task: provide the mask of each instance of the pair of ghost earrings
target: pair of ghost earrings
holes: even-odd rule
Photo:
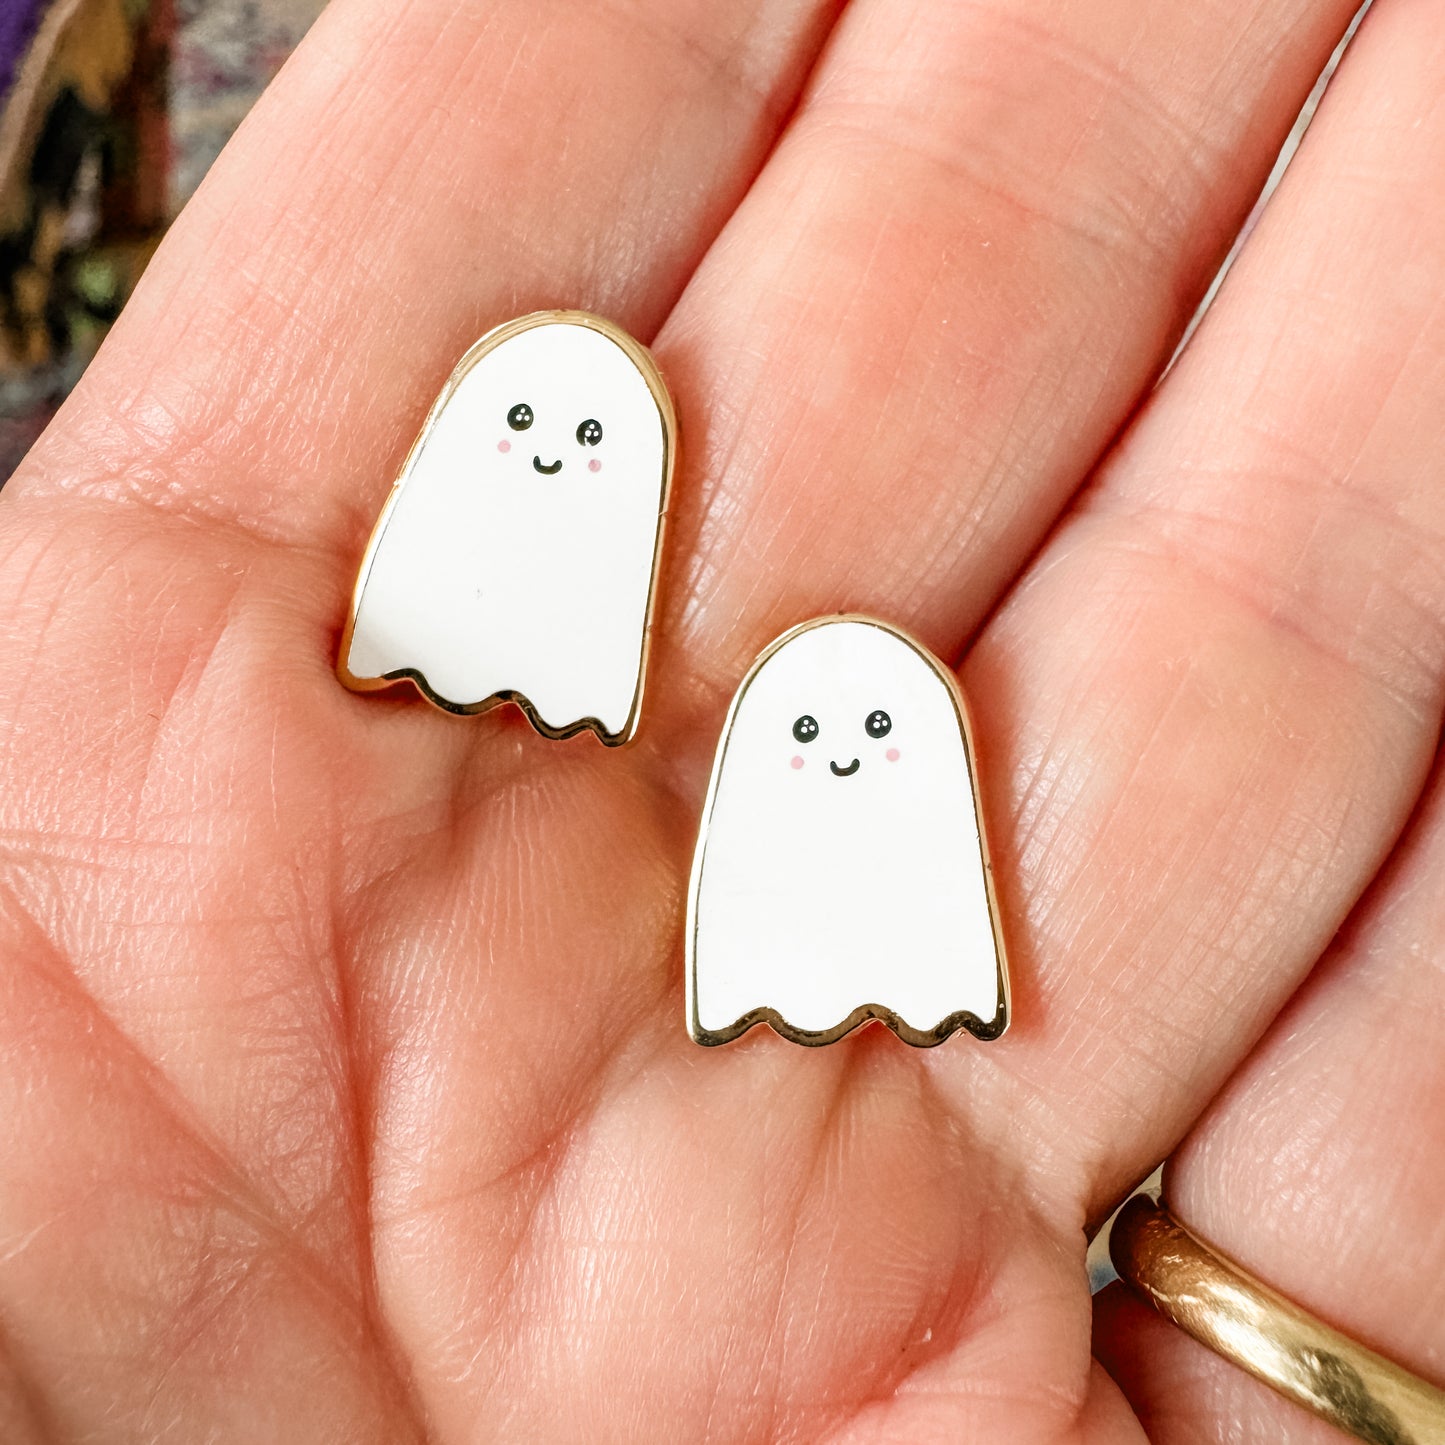
[[[718,745],[693,863],[686,920],[686,1003],[689,1032],[699,1044],[725,1044],[761,1021],[796,1043],[827,1044],[874,1018],[911,1045],[936,1045],[960,1029],[993,1040],[1008,1026],[1008,975],[983,828],[968,713],[952,673],[913,638],[877,619],[843,614],[802,623],[766,647],[740,683]],[[490,331],[464,355],[429,413],[376,524],[359,572],[336,671],[348,688],[365,692],[408,680],[439,708],[464,715],[515,702],[538,732],[556,740],[588,731],[615,747],[637,731],[676,432],[672,399],[649,352],[614,324],[582,311],[542,311]]]

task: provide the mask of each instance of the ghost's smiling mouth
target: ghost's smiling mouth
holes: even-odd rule
[[[550,464],[544,465],[539,456],[534,455],[533,462],[534,469],[538,472],[547,475],[553,475],[562,468],[562,459],[558,459]]]
[[[830,761],[830,768],[833,774],[840,777],[850,776],[860,768],[860,759],[855,757],[847,767],[840,767],[836,761]]]

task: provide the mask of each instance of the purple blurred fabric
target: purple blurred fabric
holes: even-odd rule
[[[7,98],[24,55],[35,33],[40,18],[46,7],[46,0],[0,0],[0,105]]]

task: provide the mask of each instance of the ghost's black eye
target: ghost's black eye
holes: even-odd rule
[[[524,431],[532,425],[534,420],[534,415],[530,406],[524,403],[519,403],[511,408],[507,415],[507,423],[514,431]]]
[[[817,738],[819,731],[819,726],[816,720],[810,715],[801,715],[794,723],[792,730],[794,738],[801,743],[808,743]]]
[[[865,729],[870,736],[876,739],[884,737],[891,731],[892,723],[891,717],[886,711],[876,710],[869,714],[865,721]]]
[[[595,446],[600,443],[603,433],[600,423],[594,419],[587,419],[580,423],[576,431],[576,438],[579,444]]]

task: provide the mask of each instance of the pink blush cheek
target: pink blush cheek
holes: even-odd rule
[[[804,765],[804,759],[800,756],[794,756],[791,760],[790,767],[795,770],[801,769]]]
[[[897,748],[889,748],[885,755],[888,761],[893,762],[899,761],[900,753]]]
[[[593,458],[588,461],[588,470],[594,473],[601,471],[602,462],[597,458]]]
[[[511,442],[504,438],[498,442],[497,447],[498,452],[503,453],[508,453],[511,449]]]

